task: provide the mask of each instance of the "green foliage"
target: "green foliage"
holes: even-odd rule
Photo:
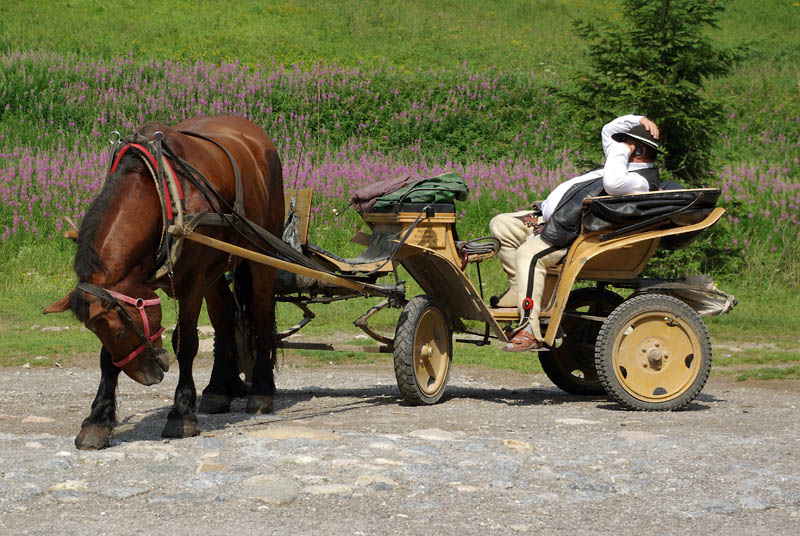
[[[584,142],[589,150],[597,148],[597,132],[610,118],[627,113],[646,115],[659,125],[666,153],[665,162],[667,172],[687,185],[698,186],[707,180],[710,168],[712,147],[723,120],[721,100],[704,91],[705,82],[709,79],[726,75],[742,53],[737,49],[722,49],[714,45],[704,30],[714,27],[725,7],[721,1],[679,0],[622,0],[619,13],[613,13],[600,20],[580,20],[575,23],[576,32],[590,43],[587,52],[590,67],[572,74],[572,83],[558,92],[579,124],[584,124]]]

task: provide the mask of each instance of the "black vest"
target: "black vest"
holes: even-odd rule
[[[542,230],[541,236],[544,241],[552,246],[561,247],[567,247],[579,236],[581,228],[581,218],[583,206],[583,200],[587,198],[607,195],[603,188],[603,176],[596,179],[592,179],[573,185],[563,196],[550,218],[545,224]],[[647,180],[650,186],[650,191],[659,190],[659,171],[655,168],[645,168],[629,172],[639,174]]]

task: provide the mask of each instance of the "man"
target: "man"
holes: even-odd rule
[[[624,115],[603,126],[601,135],[606,161],[604,167],[569,180],[556,187],[539,207],[539,211],[525,211],[496,215],[490,222],[490,233],[501,242],[498,255],[509,280],[509,288],[499,299],[493,297],[490,303],[493,307],[518,307],[521,319],[517,332],[503,350],[518,352],[543,349],[539,315],[546,271],[564,257],[571,243],[580,233],[582,202],[584,198],[602,195],[621,195],[645,192],[658,189],[658,173],[654,166],[658,147],[659,130],[655,123],[643,116]]]

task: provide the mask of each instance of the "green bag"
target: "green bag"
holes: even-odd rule
[[[465,201],[468,195],[468,188],[463,178],[451,171],[438,176],[422,180],[401,188],[378,198],[372,208],[373,211],[384,212],[390,211],[399,203],[452,203],[456,200]]]

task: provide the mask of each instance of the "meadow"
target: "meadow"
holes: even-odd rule
[[[470,200],[459,204],[461,236],[484,236],[493,214],[523,207],[544,196],[558,183],[583,171],[578,162],[601,154],[580,154],[572,143],[577,126],[561,108],[553,91],[566,82],[571,66],[582,62],[582,44],[571,37],[570,20],[616,9],[614,3],[544,1],[499,3],[487,11],[482,2],[357,2],[347,7],[333,1],[268,4],[246,0],[224,14],[210,1],[187,7],[161,1],[126,3],[117,11],[96,1],[58,2],[59,9],[48,9],[45,2],[3,3],[0,32],[0,327],[8,336],[2,352],[24,362],[47,350],[64,353],[91,346],[91,339],[82,335],[56,349],[47,338],[26,348],[31,325],[57,321],[36,317],[36,310],[74,285],[69,265],[73,247],[62,239],[63,215],[79,221],[102,182],[107,163],[106,141],[113,130],[125,134],[146,121],[173,123],[198,114],[235,114],[255,121],[274,138],[283,162],[286,188],[314,187],[312,240],[337,253],[355,253],[347,239],[362,225],[354,211],[343,211],[350,190],[371,182],[401,175],[430,176],[450,169],[462,175],[470,186]],[[721,188],[728,215],[691,249],[655,259],[650,272],[669,276],[705,271],[744,299],[733,315],[711,322],[712,335],[728,339],[779,337],[786,351],[798,358],[798,284],[800,280],[800,100],[798,96],[798,2],[772,0],[764,11],[739,0],[731,2],[713,37],[722,47],[747,44],[751,53],[729,78],[709,81],[708,90],[724,99],[728,121],[716,141],[713,170],[703,185]],[[502,287],[502,275],[489,269],[489,287]],[[134,6],[157,16],[135,18]],[[796,368],[786,367],[788,377],[799,377]]]

